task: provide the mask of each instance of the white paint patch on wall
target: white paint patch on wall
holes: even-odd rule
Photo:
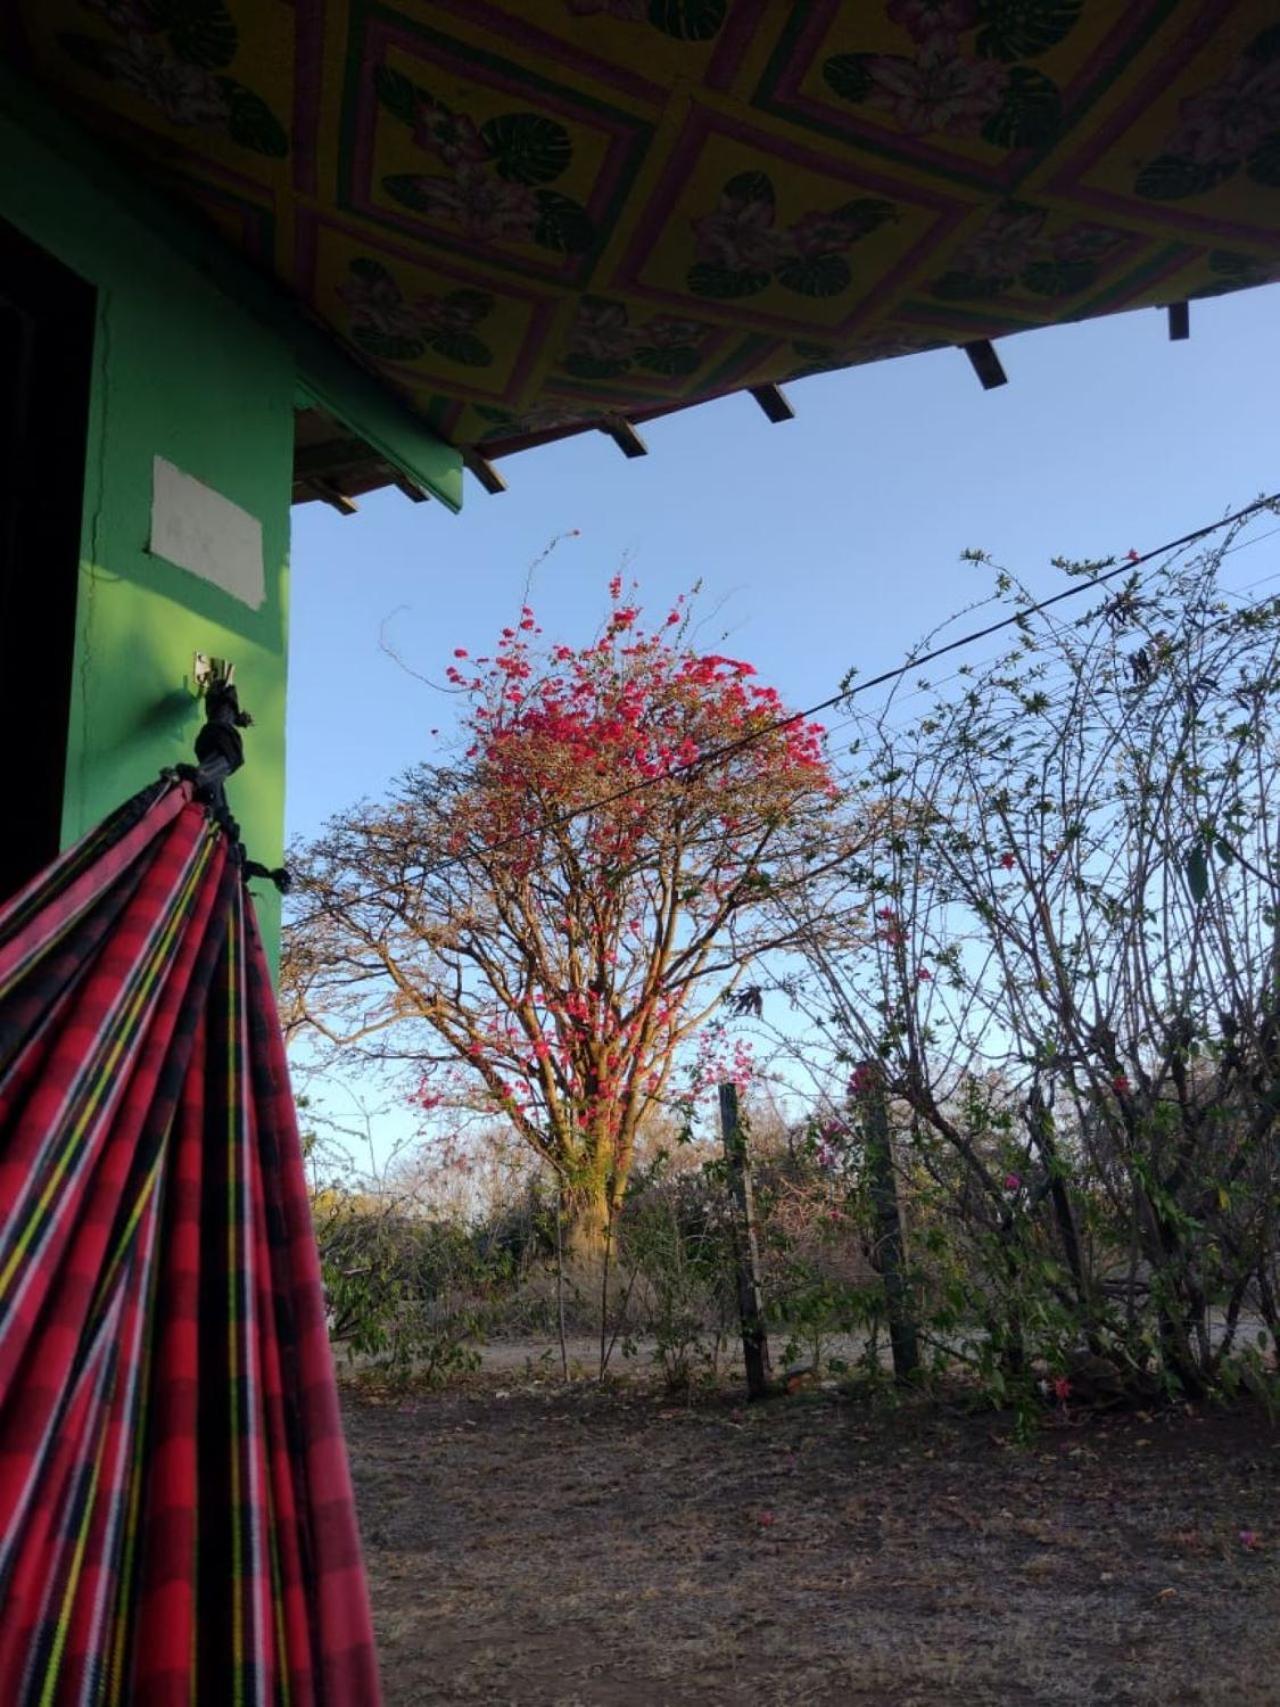
[[[154,458],[150,552],[213,584],[252,609],[261,608],[266,594],[261,521],[244,509],[158,455]]]

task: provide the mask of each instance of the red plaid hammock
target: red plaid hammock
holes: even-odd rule
[[[125,807],[0,911],[0,1704],[120,1703],[130,1707],[292,1703],[374,1707],[378,1694],[373,1642],[292,1098],[267,966],[233,846],[184,784],[161,784]]]

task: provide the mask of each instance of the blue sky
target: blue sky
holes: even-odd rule
[[[410,669],[441,680],[456,645],[482,655],[518,613],[532,562],[556,536],[567,534],[534,573],[531,599],[549,639],[587,640],[606,611],[608,581],[626,557],[646,605],[661,612],[700,577],[705,645],[746,658],[795,707],[829,695],[853,665],[864,678],[898,662],[923,634],[990,588],[990,572],[958,561],[964,547],[983,547],[1042,595],[1068,584],[1049,559],[1143,552],[1280,487],[1279,428],[1274,399],[1280,286],[1193,304],[1191,340],[1170,343],[1164,314],[1152,310],[1008,339],[999,346],[1010,384],[984,393],[962,353],[945,351],[814,378],[788,387],[797,419],[773,427],[745,394],[645,426],[650,456],[631,462],[597,432],[504,461],[510,491],[492,498],[470,480],[461,516],[387,492],[366,498],[350,519],[314,503],[294,512],[287,815],[289,834],[306,836],[353,800],[378,794],[403,767],[444,751],[459,702],[417,680],[380,649],[383,631]],[[413,1139],[414,1121],[396,1093],[352,1071],[307,1087],[339,1115],[360,1099],[375,1111],[376,1156]],[[1280,537],[1229,558],[1228,585],[1243,586],[1280,569]]]
[[[453,518],[438,503],[414,505],[393,489],[361,500],[359,515],[345,519],[317,503],[294,512],[287,815],[290,834],[307,834],[354,799],[379,793],[394,774],[443,747],[457,703],[417,681],[379,648],[383,629],[411,669],[440,679],[456,644],[484,654],[521,605],[530,564],[554,537],[569,532],[533,575],[532,601],[549,637],[576,643],[594,632],[606,604],[606,582],[627,557],[646,606],[661,607],[701,578],[707,646],[728,642],[794,705],[821,700],[853,665],[865,676],[891,664],[924,632],[985,589],[986,576],[957,560],[963,547],[984,547],[1041,593],[1064,585],[1049,558],[1143,551],[1280,485],[1275,386],[1280,286],[1192,304],[1192,339],[1171,344],[1163,313],[1150,310],[1003,340],[999,350],[1011,383],[986,394],[960,352],[944,351],[813,378],[787,388],[798,417],[776,427],[742,394],[645,426],[650,456],[631,462],[596,432],[504,461],[510,491],[491,498],[469,479],[464,513]],[[1269,572],[1275,548],[1266,545],[1235,558],[1238,585]]]

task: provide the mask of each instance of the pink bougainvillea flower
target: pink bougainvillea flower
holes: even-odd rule
[[[1021,1176],[1015,1172],[1008,1172],[1004,1178],[1004,1188],[1010,1192],[1017,1192],[1021,1187],[1022,1183]]]
[[[874,1087],[877,1077],[875,1067],[869,1063],[861,1063],[854,1071],[849,1080],[848,1091],[851,1096],[863,1095]]]

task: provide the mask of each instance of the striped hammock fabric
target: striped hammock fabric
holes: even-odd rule
[[[122,809],[0,910],[0,1704],[4,1707],[73,1703],[157,1707],[278,1703],[376,1707],[378,1690],[372,1634],[296,1122],[268,970],[236,853],[185,783],[161,783]]]

